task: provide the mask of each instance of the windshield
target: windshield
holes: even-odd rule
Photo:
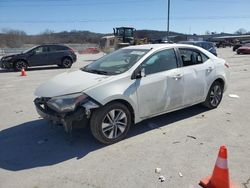
[[[95,74],[114,75],[119,74],[124,72],[131,68],[134,64],[146,54],[149,50],[141,49],[120,49],[99,59],[92,63],[80,69],[87,72],[97,73]]]
[[[26,53],[32,50],[38,46],[33,46],[35,47],[32,47],[28,49],[23,51],[22,53]]]

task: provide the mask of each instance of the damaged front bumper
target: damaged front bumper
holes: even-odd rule
[[[12,69],[13,67],[13,63],[12,62],[0,60],[0,68],[5,69]]]
[[[91,110],[99,107],[99,105],[91,101],[87,101],[87,102],[78,106],[75,111],[65,113],[61,113],[57,112],[54,110],[50,109],[47,105],[49,98],[36,98],[34,101],[36,108],[37,113],[43,118],[52,122],[55,124],[61,124],[65,127],[64,128],[67,133],[71,133],[73,126],[78,126],[82,127],[86,126],[89,122],[89,119],[91,114]]]

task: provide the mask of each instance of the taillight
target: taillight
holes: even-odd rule
[[[229,64],[228,63],[224,63],[225,67],[229,68]]]
[[[69,51],[73,53],[75,52],[74,49],[70,48],[69,47]]]

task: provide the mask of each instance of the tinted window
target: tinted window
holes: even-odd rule
[[[59,51],[68,50],[68,47],[64,46],[57,46],[57,48]]]
[[[187,66],[199,64],[204,62],[205,60],[206,59],[203,60],[201,53],[196,50],[190,49],[179,49],[181,57],[183,64],[183,66]],[[205,56],[206,58],[206,56],[203,54],[205,59]]]
[[[59,50],[58,49],[57,46],[50,46],[48,47],[50,52],[54,52]]]
[[[38,47],[32,50],[32,52],[36,53],[37,54],[47,52],[47,48],[43,46],[39,46],[41,47]]]
[[[48,47],[50,52],[53,52],[66,50],[69,49],[65,46],[53,45],[49,46]]]
[[[177,61],[174,49],[166,49],[168,50],[164,50],[155,54],[145,61],[142,65],[145,69],[145,73],[147,74],[151,74],[164,71],[169,70],[176,68],[177,68]]]

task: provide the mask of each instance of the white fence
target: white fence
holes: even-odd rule
[[[15,53],[20,53],[28,48],[0,48],[0,55],[3,55]]]

